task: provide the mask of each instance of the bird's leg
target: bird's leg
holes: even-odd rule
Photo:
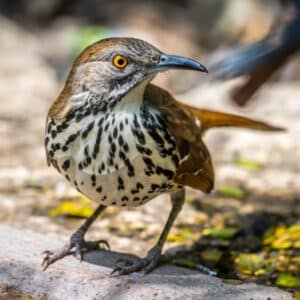
[[[82,259],[83,252],[87,252],[85,251],[100,249],[100,245],[103,244],[109,249],[109,245],[107,241],[103,240],[91,241],[85,241],[84,236],[87,231],[92,224],[96,219],[101,212],[107,207],[100,204],[93,213],[71,236],[70,241],[66,245],[59,249],[55,251],[51,251],[47,250],[43,252],[45,256],[42,263],[43,270],[46,270],[48,266],[52,264],[58,260],[70,254],[75,253],[75,255],[79,260],[83,260]]]
[[[118,272],[119,275],[123,275],[139,271],[143,271],[143,273],[148,273],[152,271],[157,265],[160,259],[162,249],[170,230],[173,224],[183,205],[185,197],[185,190],[181,190],[171,194],[172,208],[167,221],[159,238],[158,241],[154,247],[150,249],[146,257],[135,262],[128,260],[124,260],[124,259],[117,261],[115,269],[113,270],[111,274]]]

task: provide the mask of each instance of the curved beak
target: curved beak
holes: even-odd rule
[[[193,70],[208,73],[208,71],[205,66],[194,60],[190,58],[174,55],[161,54],[159,62],[153,67],[156,69],[160,69],[164,70],[169,69],[180,69]]]

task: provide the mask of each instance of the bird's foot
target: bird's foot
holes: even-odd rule
[[[42,266],[43,270],[47,270],[48,266],[70,254],[74,254],[77,259],[81,261],[84,253],[92,250],[111,249],[107,241],[103,240],[89,241],[85,241],[84,236],[81,232],[77,231],[71,236],[69,243],[61,248],[54,251],[47,250],[43,252],[45,256],[42,262]],[[105,247],[101,247],[102,244]]]
[[[150,273],[158,264],[160,260],[161,254],[161,248],[160,248],[156,246],[150,250],[145,258],[136,260],[124,259],[119,259],[116,263],[115,269],[111,272],[111,276],[116,273],[118,273],[118,275],[124,275],[132,273],[142,271],[144,275],[145,274]]]

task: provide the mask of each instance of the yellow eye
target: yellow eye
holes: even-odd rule
[[[126,56],[122,55],[116,55],[115,57],[114,55],[113,61],[113,65],[118,68],[120,69],[124,69],[128,64],[128,60]]]

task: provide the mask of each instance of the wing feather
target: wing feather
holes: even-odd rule
[[[145,100],[148,105],[152,105],[164,114],[167,122],[170,133],[175,137],[182,159],[176,173],[175,180],[178,184],[189,186],[207,193],[213,189],[214,183],[214,173],[211,158],[208,150],[201,138],[201,132],[195,121],[191,118],[182,107],[182,105],[173,98],[168,92],[153,85],[149,85],[145,92]]]
[[[257,130],[270,131],[283,131],[283,128],[274,126],[269,124],[242,116],[203,109],[196,108],[176,101],[168,92],[156,86],[149,84],[145,92],[145,100],[148,105],[152,105],[163,113],[167,121],[169,131],[175,137],[182,159],[176,172],[175,180],[177,183],[199,189],[205,192],[210,192],[214,185],[214,173],[213,166],[210,154],[202,139],[202,134],[208,129],[216,127],[239,127]]]

